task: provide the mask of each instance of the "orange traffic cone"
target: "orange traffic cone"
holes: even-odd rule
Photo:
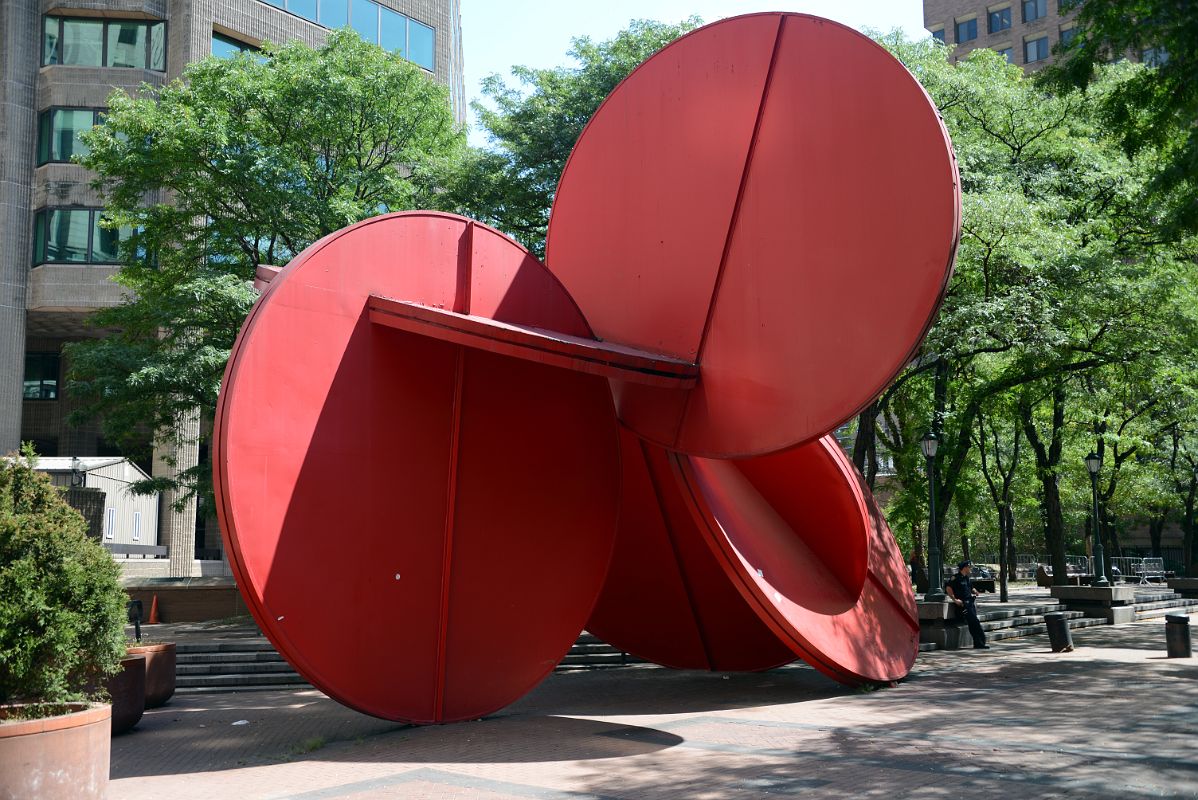
[[[160,622],[158,610],[158,598],[156,594],[152,598],[151,608],[149,613],[148,624],[159,624]]]

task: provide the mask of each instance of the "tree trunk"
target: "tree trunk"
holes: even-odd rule
[[[1151,553],[1154,558],[1161,558],[1161,545],[1163,530],[1165,526],[1167,518],[1167,513],[1162,513],[1150,518],[1149,523],[1149,530]]]
[[[1013,509],[1008,505],[1006,509],[1007,515],[1006,542],[1008,563],[1010,567],[1012,579],[1016,576],[1016,569],[1017,565],[1016,552],[1014,541],[1014,520]]]
[[[1053,570],[1053,585],[1069,585],[1065,548],[1065,538],[1062,507],[1057,476],[1052,472],[1042,472],[1040,476],[1045,527],[1045,541]]]
[[[999,574],[1000,590],[1000,602],[1008,602],[1009,598],[1008,589],[1008,583],[1013,573],[1014,565],[1007,544],[1007,519],[1010,509],[1004,506],[999,509],[999,554],[1000,570]]]
[[[856,435],[854,441],[852,459],[858,470],[865,479],[868,487],[872,490],[875,484],[877,471],[876,444],[876,421],[878,414],[878,405],[876,401],[866,407],[859,415]]]
[[[1183,559],[1187,577],[1198,577],[1198,566],[1195,562],[1195,538],[1198,522],[1195,518],[1196,514],[1195,492],[1192,486],[1186,501],[1182,520],[1183,536]]]

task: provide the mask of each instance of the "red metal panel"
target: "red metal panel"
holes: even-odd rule
[[[794,14],[766,14],[725,20],[692,33],[655,55],[616,89],[585,130],[563,174],[550,224],[548,265],[564,282],[601,338],[699,361],[702,379],[688,395],[633,385],[617,386],[617,410],[624,424],[655,443],[690,454],[724,458],[764,454],[818,438],[866,405],[903,366],[929,326],[953,263],[959,225],[959,195],[952,149],[933,103],[903,66],[865,36],[830,21]],[[669,108],[667,120],[643,108]]]
[[[773,14],[732,18],[684,36],[649,59],[615,89],[592,118],[574,148],[555,195],[549,229],[546,262],[579,303],[599,338],[693,361],[696,356],[766,78],[780,20]]]
[[[693,517],[731,581],[762,618],[801,657],[834,679],[848,682],[897,680],[908,672],[918,650],[918,623],[911,589],[892,594],[889,578],[899,557],[891,535],[880,516],[873,513],[851,466],[831,436],[814,443],[758,459],[731,461],[673,456]]]
[[[623,468],[620,522],[612,563],[601,594],[587,625],[589,631],[623,650],[644,659],[675,668],[737,671],[769,669],[792,661],[798,656],[760,617],[755,607],[740,595],[691,517],[666,451],[623,430],[621,439]]]
[[[419,213],[376,218],[321,240],[274,278],[240,335],[223,384],[215,441],[220,518],[238,583],[264,632],[307,679],[346,704],[382,717],[426,722],[476,717],[501,707],[532,687],[569,648],[597,596],[613,541],[618,491],[618,448],[610,395],[601,378],[480,352],[370,323],[366,308],[372,293],[391,293],[470,311],[468,297],[533,292],[537,301],[513,303],[515,323],[529,324],[529,309],[543,306],[547,319],[574,336],[587,334],[586,324],[555,280],[513,242],[482,226],[468,226],[510,250],[508,270],[473,270],[458,246],[467,242],[468,221],[447,215]]]
[[[687,390],[695,385],[699,369],[692,363],[599,341],[588,337],[571,336],[539,328],[509,324],[474,315],[461,314],[388,298],[372,296],[368,305],[371,322],[512,357],[637,383]]]

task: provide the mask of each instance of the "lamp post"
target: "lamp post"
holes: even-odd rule
[[[1085,458],[1086,468],[1090,475],[1092,486],[1094,533],[1094,539],[1095,579],[1091,585],[1104,588],[1110,585],[1105,572],[1104,550],[1101,539],[1101,531],[1099,514],[1097,481],[1102,462],[1101,457],[1093,452]]]
[[[938,529],[936,519],[935,496],[935,464],[934,460],[938,447],[938,441],[934,433],[928,432],[921,441],[921,448],[926,459],[929,484],[929,532],[928,553],[929,587],[924,599],[929,602],[944,602],[946,596],[943,589],[943,573]]]

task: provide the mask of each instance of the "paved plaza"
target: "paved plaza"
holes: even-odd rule
[[[896,687],[867,691],[845,689],[803,665],[757,674],[675,672],[645,665],[555,674],[523,700],[482,721],[431,727],[403,726],[355,714],[314,691],[181,695],[164,708],[148,711],[135,732],[113,739],[112,800],[387,798],[449,798],[575,800],[582,798],[751,798],[776,796],[882,798],[1198,797],[1198,661],[1165,658],[1163,621],[1074,631],[1075,652],[1052,655],[1043,635],[1000,643],[992,650],[922,653],[910,677]]]

